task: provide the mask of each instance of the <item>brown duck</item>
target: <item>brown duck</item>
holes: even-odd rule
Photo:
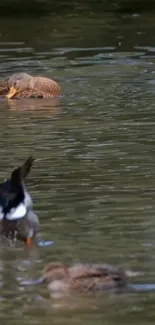
[[[30,281],[26,284],[37,284],[41,283],[46,282],[50,291],[51,295],[58,297],[74,293],[95,292],[103,290],[110,290],[112,289],[119,290],[122,288],[126,287],[129,277],[138,276],[141,273],[126,270],[121,266],[113,266],[106,264],[83,264],[81,263],[68,266],[61,262],[54,262],[56,263],[51,263],[46,266],[43,271],[43,275],[38,280],[34,281]]]
[[[43,77],[36,76],[36,77],[30,75],[26,73],[16,73],[11,76],[8,80],[0,80],[0,96],[7,96],[8,99],[19,98],[52,98],[60,95],[60,87],[57,82],[51,79]]]
[[[29,246],[32,240],[35,236],[39,228],[39,220],[37,216],[32,209],[32,199],[27,191],[25,186],[24,181],[28,174],[32,166],[33,158],[29,157],[24,163],[23,165],[13,170],[12,174],[10,179],[6,180],[2,183],[0,185],[0,234],[8,238],[20,240],[26,242]]]

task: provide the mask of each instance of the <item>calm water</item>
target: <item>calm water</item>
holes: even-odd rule
[[[155,42],[154,38],[155,14],[148,13],[128,15],[122,14],[95,13],[88,10],[84,13],[79,10],[71,14],[57,14],[53,12],[50,16],[37,18],[6,18],[0,20],[0,73],[2,78],[19,71],[43,75],[56,79],[61,85],[63,95],[58,103],[48,100],[44,101],[36,100],[0,101],[0,148],[1,152],[0,169],[1,180],[7,177],[11,170],[31,154],[37,159],[30,175],[27,180],[27,186],[34,200],[34,206],[40,217],[41,229],[39,235],[41,239],[55,241],[54,246],[41,248],[36,251],[29,251],[24,247],[8,247],[0,249],[0,319],[5,325],[32,324],[40,325],[45,324],[81,325],[108,324],[154,324],[155,313],[154,308],[155,292],[117,295],[110,294],[81,301],[77,308],[66,307],[57,309],[49,298],[46,287],[25,288],[20,282],[25,279],[38,277],[45,263],[59,259],[70,263],[75,261],[104,262],[123,264],[129,268],[143,271],[146,275],[134,281],[141,283],[155,282],[155,110]]]

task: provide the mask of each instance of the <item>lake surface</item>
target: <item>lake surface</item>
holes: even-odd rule
[[[44,265],[50,261],[61,260],[68,263],[80,261],[89,262],[103,262],[115,264],[122,264],[131,269],[144,272],[144,276],[133,281],[137,283],[155,283],[155,100],[155,13],[147,12],[130,14],[101,12],[97,13],[79,7],[73,12],[47,15],[42,17],[0,18],[0,74],[2,79],[16,72],[26,71],[31,74],[38,74],[53,78],[61,84],[62,96],[59,102],[48,100],[20,100],[8,102],[4,99],[0,101],[0,148],[1,152],[0,169],[1,181],[8,176],[13,168],[21,163],[31,154],[35,157],[36,161],[26,183],[34,201],[34,208],[40,217],[41,228],[39,235],[42,240],[54,240],[54,245],[30,251],[23,247],[0,247],[0,321],[7,325],[30,324],[37,325],[48,324],[79,325],[146,324],[154,324],[155,312],[154,304],[155,292],[116,295],[111,293],[86,299],[79,304],[78,308],[54,308],[54,303],[50,300],[46,287],[42,286],[28,288],[22,285],[22,280],[38,277]]]

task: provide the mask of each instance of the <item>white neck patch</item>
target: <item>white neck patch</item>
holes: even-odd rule
[[[24,205],[25,203],[26,208],[32,208],[32,201],[31,197],[27,191],[24,191],[24,197],[25,195],[24,201]]]
[[[27,210],[24,204],[22,203],[20,203],[16,208],[12,208],[9,213],[6,214],[6,219],[11,220],[19,219],[24,217],[26,215],[27,211]]]

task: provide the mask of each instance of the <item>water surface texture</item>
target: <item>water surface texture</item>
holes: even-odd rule
[[[39,235],[41,240],[54,240],[54,245],[32,250],[23,247],[0,247],[0,319],[3,324],[10,325],[26,324],[40,325],[44,324],[71,325],[154,324],[155,310],[154,306],[155,292],[116,295],[112,293],[86,298],[75,303],[76,307],[69,304],[59,308],[49,297],[46,286],[26,287],[22,284],[22,280],[38,277],[44,265],[49,261],[61,260],[69,263],[77,261],[100,262],[123,264],[130,269],[144,271],[144,276],[133,281],[137,283],[155,283],[155,127],[155,14],[150,12],[129,14],[121,13],[95,12],[78,8],[73,13],[54,13],[36,18],[28,17],[0,18],[0,75],[2,79],[16,72],[26,71],[32,74],[38,74],[53,78],[60,83],[62,90],[60,101],[42,100],[28,100],[8,101],[1,98],[0,105],[0,180],[6,178],[14,167],[22,163],[27,156],[32,155],[37,159],[27,181],[27,186],[34,200],[34,207],[40,217],[41,227]]]

